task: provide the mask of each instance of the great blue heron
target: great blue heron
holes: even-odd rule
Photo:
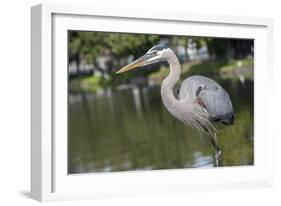
[[[170,67],[170,73],[163,81],[161,87],[161,92],[162,100],[166,108],[172,115],[185,124],[197,129],[200,131],[206,131],[211,142],[215,149],[215,165],[218,166],[221,152],[217,139],[217,129],[215,123],[217,122],[221,122],[226,125],[233,124],[234,119],[232,103],[227,92],[215,81],[209,78],[199,75],[190,76],[183,81],[180,88],[179,93],[176,98],[173,89],[180,77],[181,73],[181,65],[176,55],[171,49],[164,45],[156,45],[150,49],[147,53],[133,62],[117,71],[116,73],[121,73],[146,65],[162,61],[167,61]]]

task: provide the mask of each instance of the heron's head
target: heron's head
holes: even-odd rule
[[[126,66],[120,69],[116,72],[116,74],[121,73],[137,68],[154,63],[165,60],[166,59],[166,55],[169,49],[167,46],[163,45],[157,45],[153,47],[147,52],[147,53],[142,56]]]

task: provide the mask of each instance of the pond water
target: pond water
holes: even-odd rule
[[[149,87],[145,86],[139,87],[138,86],[119,90],[113,89],[108,89],[99,93],[69,93],[68,116],[68,174],[81,173],[138,170],[165,169],[207,167],[214,167],[214,150],[204,134],[201,134],[180,122],[174,118],[167,112],[162,103],[160,93],[160,86]],[[220,125],[220,133],[218,137],[222,150],[222,160],[219,166],[229,166],[254,165],[254,156],[253,143],[254,139],[253,128],[253,82],[248,80],[242,83],[236,80],[218,80],[219,83],[229,94],[233,104],[235,115],[235,121],[233,126],[226,126]]]

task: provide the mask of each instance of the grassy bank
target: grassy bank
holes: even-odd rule
[[[221,78],[230,79],[235,79],[239,78],[239,75],[243,75],[246,79],[252,79],[253,77],[253,70],[252,72],[253,64],[253,60],[251,59],[245,59],[241,60],[233,60],[228,62],[224,60],[218,61],[207,61],[199,63],[195,63],[185,64],[182,65],[182,78],[186,78],[187,76],[194,75],[216,76],[220,76]],[[161,81],[169,74],[169,70],[167,66],[162,66],[158,72],[155,72],[149,75],[148,78],[155,81]]]
[[[213,77],[218,77],[226,79],[237,79],[242,77],[246,79],[253,79],[253,59],[244,59],[242,60],[233,60],[228,62],[224,60],[216,61],[206,61],[198,63],[191,63],[182,65],[182,78],[186,78],[187,76],[194,75],[198,74]],[[94,76],[80,77],[70,80],[70,91],[85,91],[96,92],[108,86],[112,85],[117,84],[114,78],[106,77],[98,75],[92,75]],[[160,70],[154,72],[148,75],[147,78],[152,81],[159,83],[169,74],[169,68],[166,66],[161,66]]]
[[[83,91],[96,92],[104,88],[108,85],[110,84],[111,80],[109,77],[107,78],[104,77],[99,75],[92,75],[94,76],[79,77],[70,80],[69,83],[69,87],[70,91]]]

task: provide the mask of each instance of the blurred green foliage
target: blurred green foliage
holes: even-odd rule
[[[160,36],[158,35],[138,34],[138,35],[119,33],[95,32],[79,32],[73,31],[69,33],[69,58],[74,60],[78,56],[83,56],[88,63],[95,64],[95,60],[100,56],[105,55],[111,55],[117,60],[132,55],[135,57],[140,56],[146,52],[148,48],[149,48],[156,44],[160,41]]]
[[[125,73],[121,75],[115,75],[115,71],[129,63],[131,61],[141,56],[145,53],[152,47],[160,43],[169,46],[176,54],[179,58],[183,66],[183,75],[186,76],[194,74],[211,75],[217,75],[222,70],[225,75],[231,78],[234,77],[233,72],[237,65],[233,57],[233,49],[236,42],[241,40],[203,37],[181,36],[146,34],[118,33],[108,32],[77,31],[68,31],[68,50],[69,62],[75,62],[77,66],[77,75],[71,78],[70,84],[71,88],[77,88],[84,89],[88,91],[95,91],[108,85],[114,86],[121,84],[130,84],[140,77],[147,80],[150,78],[161,80],[168,74],[167,64],[159,64],[148,66],[144,69],[138,69],[133,72]],[[80,67],[81,63],[94,66],[93,75],[85,77]],[[209,60],[200,60],[199,49],[203,47],[207,48],[207,52],[209,56]],[[104,57],[108,58],[106,68],[100,68],[99,58]],[[187,53],[192,50],[198,52],[193,54],[196,58],[190,59],[190,54]],[[101,72],[100,76],[95,75],[97,70]],[[252,66],[251,62],[242,66]],[[248,76],[253,76],[250,71]],[[182,47],[180,52],[178,47]]]
[[[160,43],[161,41],[173,48],[181,45],[184,49],[186,58],[187,56],[187,48],[189,43],[194,43],[195,47],[198,49],[203,46],[207,46],[209,53],[218,58],[225,58],[230,41],[229,39],[198,37],[176,36],[163,35],[145,34],[114,33],[107,32],[73,31],[69,31],[69,60],[75,60],[79,62],[83,59],[90,64],[95,64],[98,57],[105,55],[109,55],[113,58],[115,66],[123,66],[121,61],[131,56],[136,58],[142,55],[153,46]]]

